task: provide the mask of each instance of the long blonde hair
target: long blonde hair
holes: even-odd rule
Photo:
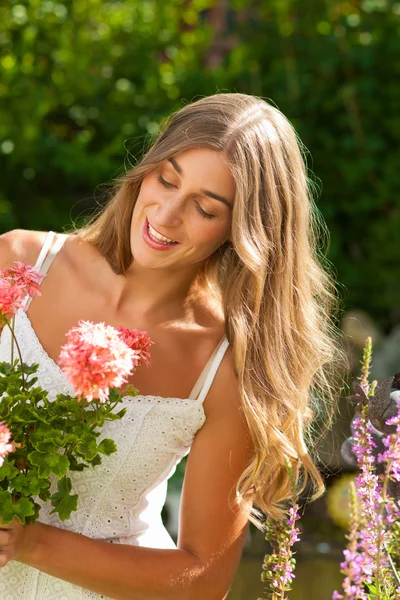
[[[83,227],[72,230],[94,245],[118,274],[123,274],[131,264],[130,235],[131,217],[143,178],[162,162],[177,153],[196,147],[204,147],[224,152],[236,183],[236,192],[232,217],[231,241],[225,242],[208,260],[201,277],[224,311],[226,334],[231,345],[243,412],[254,444],[254,457],[241,475],[236,486],[237,501],[254,525],[262,530],[264,526],[263,514],[277,518],[283,515],[284,501],[291,497],[291,486],[285,462],[290,462],[300,492],[311,482],[314,498],[324,491],[323,480],[313,460],[311,449],[315,435],[315,421],[321,421],[324,429],[330,424],[334,406],[341,391],[342,375],[348,367],[337,322],[340,304],[334,279],[329,271],[330,264],[319,245],[329,234],[313,200],[304,157],[304,149],[292,126],[280,111],[261,98],[239,93],[219,93],[190,103],[171,115],[162,123],[158,137],[136,165],[116,180],[107,204]]]

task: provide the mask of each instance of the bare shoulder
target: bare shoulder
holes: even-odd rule
[[[20,261],[31,266],[35,264],[39,253],[45,239],[47,232],[19,229],[15,229],[0,235],[0,268],[4,268],[10,265],[15,261]]]
[[[232,348],[229,345],[218,369],[210,389],[204,402],[205,411],[209,420],[216,418],[220,415],[223,415],[228,409],[230,413],[236,413],[236,418],[241,410],[240,406],[239,385],[235,372]]]
[[[214,453],[220,451],[222,446],[237,454],[237,460],[247,462],[254,453],[254,447],[247,420],[243,408],[239,384],[235,371],[232,349],[229,345],[204,403],[206,422],[196,435],[191,453],[196,454],[193,449],[201,446],[201,451],[196,456],[208,454],[211,461]]]

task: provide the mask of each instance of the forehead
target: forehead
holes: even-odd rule
[[[211,188],[211,186],[218,187],[220,192],[233,198],[235,193],[236,185],[225,153],[202,147],[190,149],[172,155],[166,163],[176,170],[183,179],[189,178],[194,183]],[[218,188],[213,191],[218,192]]]

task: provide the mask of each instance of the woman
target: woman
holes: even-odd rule
[[[275,516],[282,514],[282,502],[290,496],[290,483],[284,460],[290,460],[300,490],[310,479],[318,496],[324,485],[305,444],[319,393],[321,405],[334,397],[326,376],[343,361],[337,342],[339,334],[334,324],[335,285],[317,260],[316,219],[308,189],[306,171],[295,132],[283,114],[258,97],[235,93],[209,96],[184,107],[165,121],[161,134],[142,160],[118,181],[113,198],[85,227],[57,237],[54,247],[52,232],[12,231],[0,237],[1,268],[17,260],[36,265],[48,273],[42,285],[42,296],[34,299],[26,315],[21,309],[15,332],[21,336],[25,362],[40,362],[39,382],[54,395],[69,386],[55,362],[67,331],[81,319],[146,330],[152,339],[152,367],[138,369],[132,380],[142,395],[123,399],[130,410],[118,427],[106,432],[116,440],[119,452],[90,474],[73,473],[73,485],[80,496],[78,513],[62,524],[44,506],[38,524],[0,529],[0,590],[10,598],[44,598],[195,599],[221,600],[227,596],[238,564],[249,519],[262,530],[262,512]],[[179,460],[189,452],[182,495],[177,548],[163,528],[159,517],[168,480]],[[7,360],[10,345],[3,331],[0,360]]]

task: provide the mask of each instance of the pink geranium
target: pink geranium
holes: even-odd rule
[[[25,295],[24,287],[20,284],[16,284],[9,278],[0,278],[0,314],[10,320],[22,305]]]
[[[25,264],[19,261],[14,261],[15,266],[6,267],[1,273],[2,277],[9,277],[14,281],[16,285],[22,285],[24,289],[24,293],[32,297],[41,294],[40,285],[45,275],[41,274],[35,267]]]
[[[136,368],[143,361],[146,365],[150,365],[150,356],[149,349],[152,342],[147,332],[137,329],[132,330],[124,327],[118,327],[117,330],[119,333],[122,340],[135,352],[134,365]]]
[[[32,298],[41,294],[40,289],[40,284],[44,276],[34,267],[27,265],[15,260],[15,266],[7,267],[0,271],[0,314],[10,320],[16,312],[23,307],[24,298],[28,295]]]
[[[106,402],[109,396],[109,388],[118,388],[127,381],[127,376],[131,374],[138,358],[136,351],[128,347],[116,329],[103,323],[96,323],[80,320],[78,326],[71,329],[67,335],[67,343],[62,347],[58,362],[70,381],[78,398],[84,397],[89,402],[97,398],[102,402]]]
[[[3,465],[5,456],[14,450],[12,442],[10,442],[11,438],[11,433],[7,426],[2,422],[0,422],[0,467]]]

